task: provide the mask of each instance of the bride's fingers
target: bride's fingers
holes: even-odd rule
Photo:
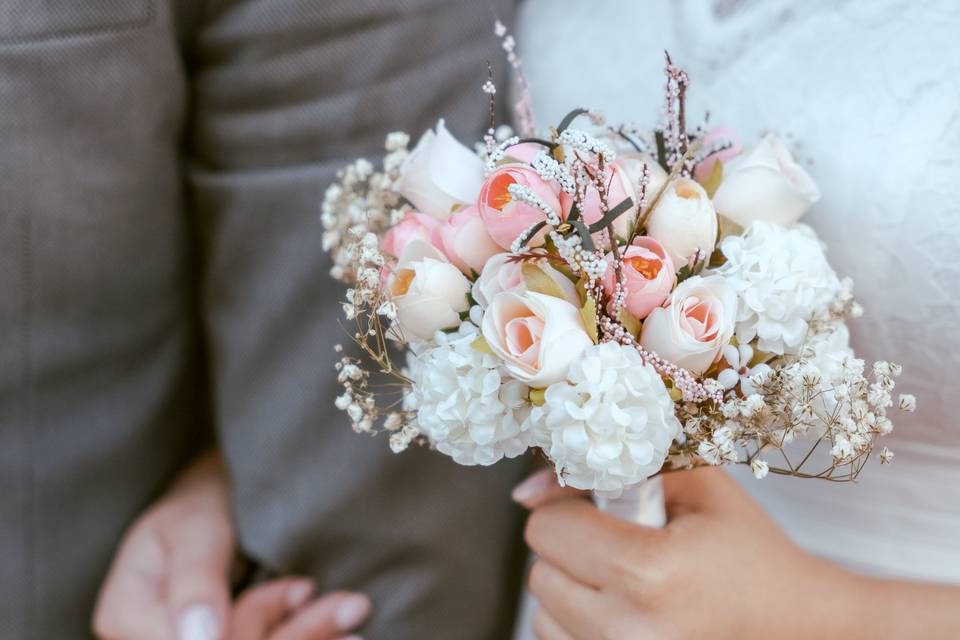
[[[605,600],[599,591],[572,578],[550,563],[541,559],[536,562],[531,569],[529,580],[530,593],[538,599],[541,610],[546,612],[569,634],[578,638],[587,638],[596,636],[597,621],[604,619]]]
[[[536,612],[533,619],[532,627],[537,640],[575,640],[573,636],[569,635],[551,615],[544,608],[539,608]]]
[[[598,511],[596,507],[584,500],[559,500],[536,509],[528,520],[525,532],[526,543],[535,553],[580,582],[597,587],[617,583],[622,577],[622,563],[625,558],[636,559],[639,566],[644,566],[659,555],[658,548],[662,543],[664,534],[661,530],[644,527],[620,520],[609,514]]]
[[[557,481],[555,472],[551,469],[543,469],[534,473],[514,488],[512,495],[513,500],[530,509],[534,509],[555,500],[567,498],[588,497],[589,493],[566,487],[560,487]]]

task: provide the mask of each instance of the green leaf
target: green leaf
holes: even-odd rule
[[[536,406],[543,406],[545,403],[545,389],[531,388],[528,394],[528,398],[531,403]]]
[[[636,338],[639,336],[642,325],[640,321],[625,309],[621,309],[618,314],[618,319],[623,326],[628,330],[632,337]]]
[[[530,240],[534,238],[539,231],[546,226],[547,222],[546,220],[537,223],[526,232],[523,237],[519,243],[521,247],[525,246]]]
[[[579,108],[571,111],[563,118],[557,128],[557,132],[561,133],[569,127],[575,119],[581,115],[585,114],[589,111],[583,108]]]
[[[597,315],[596,302],[591,296],[583,306],[580,311],[585,328],[593,343],[598,345],[599,339],[597,324]]]
[[[587,301],[586,288],[588,283],[588,279],[586,274],[582,274],[577,282],[575,283],[576,289],[581,305]]]
[[[627,197],[610,210],[599,220],[589,225],[589,232],[594,233],[606,228],[610,224],[614,222],[617,218],[633,206],[633,202],[631,198]]]
[[[582,221],[578,220],[571,223],[575,230],[577,231],[581,238],[583,248],[589,251],[595,251],[596,248],[589,230],[585,224]]]
[[[491,355],[495,355],[483,336],[478,336],[475,340],[471,342],[470,347],[477,351]]]
[[[742,235],[745,230],[743,226],[718,213],[717,215],[718,221],[718,242],[726,237],[734,235]]]
[[[565,297],[561,288],[546,272],[537,265],[530,262],[524,262],[521,269],[527,290],[563,299]]]

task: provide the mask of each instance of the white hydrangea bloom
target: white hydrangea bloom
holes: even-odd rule
[[[523,430],[523,423],[529,412],[526,385],[508,377],[496,357],[475,349],[471,345],[480,335],[476,326],[465,321],[455,333],[436,332],[434,343],[412,343],[406,375],[414,381],[412,392],[405,398],[404,409],[418,411],[413,423],[438,450],[464,465],[492,465],[504,457],[512,458],[524,453],[528,447]]]
[[[681,426],[674,413],[674,405],[661,378],[653,368],[643,362],[635,348],[612,343],[605,343],[591,347],[571,365],[566,381],[553,384],[546,389],[544,406],[533,408],[529,421],[535,444],[543,448],[556,465],[558,475],[566,484],[580,489],[593,490],[612,497],[620,494],[624,488],[640,483],[661,469],[673,440],[681,434]]]
[[[776,354],[797,354],[807,334],[809,319],[827,309],[840,290],[840,281],[827,261],[822,244],[810,228],[802,225],[786,228],[759,221],[753,223],[742,236],[728,236],[720,245],[727,262],[716,271],[726,277],[739,296],[736,330],[737,340],[744,345],[757,338],[759,350]]]

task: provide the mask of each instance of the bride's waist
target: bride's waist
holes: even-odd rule
[[[930,456],[923,446],[901,446],[893,464],[881,466],[871,461],[856,483],[837,483],[770,476],[758,481],[743,469],[733,471],[746,489],[758,500],[798,543],[813,552],[865,572],[883,575],[960,583],[960,449],[941,452],[945,455]]]

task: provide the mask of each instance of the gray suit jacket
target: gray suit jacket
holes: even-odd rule
[[[502,59],[491,31],[491,2],[465,0],[0,0],[0,590],[0,638],[87,638],[93,599],[124,529],[207,439],[216,436],[229,459],[241,542],[250,554],[274,570],[312,573],[324,588],[360,588],[373,594],[379,608],[366,636],[386,640],[505,638],[513,611],[521,513],[509,504],[508,490],[524,470],[517,464],[466,470],[427,450],[392,456],[385,441],[357,437],[333,409],[332,345],[341,340],[337,286],[328,279],[317,217],[321,193],[339,166],[358,154],[377,155],[386,132],[401,128],[416,134],[443,114],[463,138],[476,139],[486,124],[485,62]],[[509,19],[506,0],[496,10]]]

